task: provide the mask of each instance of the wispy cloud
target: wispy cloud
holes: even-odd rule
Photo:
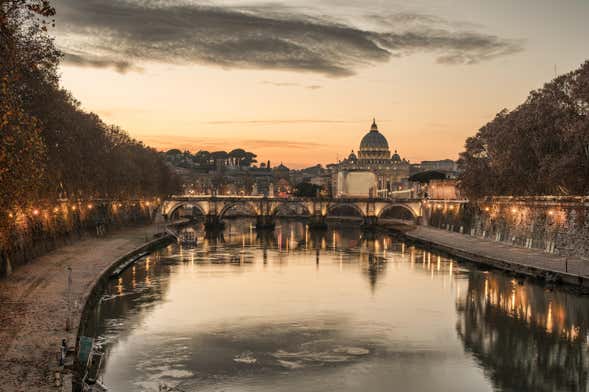
[[[276,140],[254,139],[233,139],[229,140],[220,138],[203,138],[186,136],[163,134],[151,134],[149,135],[141,135],[141,139],[148,145],[152,146],[158,149],[165,150],[175,148],[187,149],[191,151],[204,150],[230,150],[234,148],[244,148],[255,151],[257,150],[280,149],[278,150],[291,149],[303,150],[308,149],[320,149],[327,146],[323,144],[314,142],[303,142],[296,140]]]
[[[105,57],[101,57],[85,54],[77,54],[64,50],[63,53],[64,54],[63,59],[65,63],[81,67],[108,68],[113,68],[120,73],[125,73],[129,71],[137,71],[139,72],[143,70],[142,68],[124,60],[115,60]]]
[[[300,124],[339,124],[362,123],[366,123],[366,120],[360,121],[335,120],[323,119],[287,119],[283,120],[277,119],[273,119],[269,120],[215,120],[203,122],[204,124],[217,125],[250,125],[254,124],[263,125],[277,125]],[[385,122],[384,120],[380,122]]]
[[[322,86],[317,84],[303,84],[291,82],[281,82],[265,81],[261,81],[260,84],[271,85],[271,86],[280,87],[300,87],[313,90],[320,89],[322,88]]]
[[[437,17],[427,15],[399,13],[378,20],[373,30],[359,28],[345,22],[312,16],[292,8],[275,5],[235,8],[163,1],[131,0],[104,1],[100,0],[57,0],[59,35],[65,37],[61,43],[66,53],[65,61],[75,65],[104,67],[111,66],[122,72],[140,68],[142,62],[151,61],[184,64],[207,64],[230,68],[276,69],[314,72],[332,77],[342,77],[354,74],[357,68],[417,52],[433,52],[439,64],[471,64],[522,51],[522,42],[465,29],[464,25],[454,24]],[[316,84],[308,88],[320,88]]]

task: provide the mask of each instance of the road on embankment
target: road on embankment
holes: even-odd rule
[[[547,253],[541,250],[518,247],[502,242],[483,239],[476,237],[429,227],[417,226],[403,233],[407,238],[426,246],[472,262],[486,265],[553,283],[562,283],[567,285],[571,288],[583,293],[589,293],[589,260],[578,257],[568,257]]]
[[[88,238],[60,248],[40,257],[21,267],[4,280],[0,280],[0,391],[5,392],[23,391],[30,392],[60,390],[53,386],[54,377],[52,370],[58,366],[57,358],[61,341],[64,337],[70,346],[74,346],[81,309],[91,288],[102,272],[116,260],[137,248],[153,238],[155,227],[150,225],[119,230],[102,238]],[[72,316],[73,328],[66,333],[67,305],[66,301],[67,265],[72,269],[72,281],[71,292],[74,311]]]

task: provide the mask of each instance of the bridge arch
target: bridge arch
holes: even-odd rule
[[[351,217],[356,217],[364,219],[365,218],[365,214],[359,206],[353,203],[335,203],[328,206],[326,212],[326,216],[329,217],[334,217],[333,212],[338,209],[346,209],[356,211],[357,215]]]
[[[382,208],[378,215],[378,219],[396,219],[412,221],[416,221],[419,215],[409,206],[399,203],[388,205]]]
[[[252,216],[257,216],[259,213],[259,211],[255,204],[251,202],[247,201],[233,201],[235,202],[230,202],[225,204],[221,209],[218,214],[219,219],[221,219],[232,209],[239,206],[244,207],[250,211]]]
[[[291,211],[293,216],[310,216],[311,214],[310,210],[305,204],[298,202],[284,202],[282,203],[278,203],[272,208],[271,213],[272,216],[279,216],[281,211]]]
[[[190,207],[199,211],[202,216],[206,216],[206,213],[202,207],[197,203],[183,202],[178,202],[174,204],[165,209],[165,213],[169,218],[173,216],[173,215],[178,209],[186,207]]]

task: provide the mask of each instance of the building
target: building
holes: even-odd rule
[[[370,171],[362,171],[358,170],[352,171],[342,170],[338,172],[337,179],[337,188],[335,196],[341,198],[352,197],[368,197],[373,196],[376,190],[377,180],[376,174]]]
[[[428,194],[428,198],[442,200],[463,199],[460,191],[458,187],[457,180],[453,179],[444,179],[440,180],[431,180],[427,185],[426,189]]]
[[[376,195],[383,197],[391,195],[391,193],[404,190],[408,187],[408,178],[410,174],[410,163],[406,159],[402,159],[396,149],[391,156],[388,142],[386,138],[379,130],[375,120],[374,119],[370,129],[361,140],[357,156],[353,150],[347,158],[337,164],[333,169],[334,180],[333,184],[336,190],[333,194],[337,194],[337,174],[341,171],[367,171],[376,174]]]
[[[415,164],[411,164],[410,170],[412,175],[418,173],[432,171],[436,171],[444,173],[449,178],[456,178],[459,173],[458,165],[456,161],[449,159],[442,160],[428,161],[423,161],[420,163]]]

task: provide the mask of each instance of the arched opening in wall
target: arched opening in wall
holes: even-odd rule
[[[414,222],[416,218],[410,209],[406,207],[398,205],[394,205],[396,206],[385,207],[379,216],[379,220],[383,221],[390,220],[396,220],[409,221]]]
[[[219,215],[219,219],[229,219],[245,217],[255,217],[257,214],[256,208],[250,203],[241,203],[237,202],[239,203],[234,203],[224,206]]]
[[[296,203],[285,203],[279,205],[273,210],[272,215],[281,218],[285,218],[306,217],[310,215],[308,209],[304,205]]]
[[[334,220],[359,221],[363,221],[363,215],[360,209],[356,206],[347,204],[341,205],[336,205],[328,209],[327,214],[327,220]]]
[[[205,214],[201,207],[196,205],[184,204],[180,204],[171,211],[169,215],[172,220],[181,219],[193,219],[198,220],[203,219]]]

